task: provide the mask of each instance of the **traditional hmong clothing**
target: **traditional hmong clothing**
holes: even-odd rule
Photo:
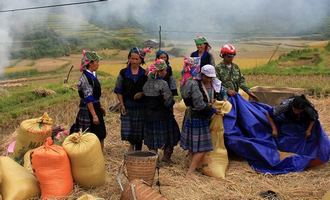
[[[173,73],[172,68],[169,62],[169,57],[166,51],[160,50],[159,49],[156,53],[156,59],[159,59],[162,54],[166,55],[167,59],[165,62],[166,62],[167,66],[166,70],[167,72],[166,77],[165,75],[164,79],[168,84],[173,96],[177,96],[178,95],[176,81],[173,76]]]
[[[70,132],[78,132],[81,128],[83,132],[88,128],[88,132],[92,132],[92,133],[96,134],[100,141],[103,141],[106,136],[106,130],[103,115],[101,108],[100,100],[101,94],[101,86],[98,79],[97,79],[96,75],[88,70],[84,70],[82,75],[78,83],[78,92],[81,99],[79,107],[79,111],[77,115],[75,124],[71,128]],[[93,123],[93,118],[86,105],[92,101],[95,112],[98,117],[100,123],[97,125]]]
[[[199,58],[201,59],[200,63],[200,67],[201,67],[208,64],[215,66],[215,62],[212,54],[207,51],[204,51],[203,55]],[[190,57],[199,57],[198,52],[199,51],[194,51],[196,52],[191,53]]]
[[[274,108],[271,113],[278,130],[278,136],[276,141],[278,149],[282,151],[296,153],[294,154],[300,155],[307,156],[311,159],[310,164],[311,166],[329,162],[330,156],[330,141],[328,135],[324,131],[318,118],[318,113],[312,105],[306,106],[302,112],[298,115],[294,114],[292,109],[293,105],[293,99],[291,98],[286,100],[280,105]],[[306,131],[309,127],[311,122],[314,122],[312,127],[310,136],[306,137]]]
[[[168,63],[167,70],[166,68],[167,73],[165,77],[164,76],[164,80],[168,83],[168,85],[171,91],[173,96],[178,96],[176,81],[174,78],[172,68]]]
[[[215,67],[217,73],[217,77],[221,80],[223,85],[226,89],[230,89],[235,91],[238,92],[239,88],[240,88],[247,93],[250,93],[250,90],[247,85],[245,81],[245,79],[239,68],[236,64],[233,63],[229,66],[226,65],[222,62]]]
[[[144,135],[145,139],[144,141],[148,148],[154,150],[160,149],[164,149],[164,156],[162,160],[166,162],[171,162],[171,157],[174,148],[177,144],[180,139],[180,131],[177,123],[174,117],[173,112],[173,106],[175,102],[171,91],[166,81],[159,77],[159,72],[167,69],[167,65],[165,61],[161,59],[156,59],[154,63],[148,67],[148,81],[144,84],[143,90],[145,97],[145,122]]]
[[[275,107],[274,108],[274,112],[272,113],[274,116],[278,116],[282,114],[283,113],[287,118],[291,118],[294,119],[294,115],[292,109],[292,105],[294,98],[289,98],[281,102],[281,104]],[[305,107],[303,112],[299,115],[301,115],[300,120],[306,122],[314,121],[318,120],[318,114],[314,107],[310,106],[306,106],[308,107]]]
[[[184,101],[187,107],[184,119],[182,128],[182,132],[180,142],[180,146],[184,149],[194,153],[199,152],[204,152],[213,150],[209,125],[211,116],[215,113],[215,109],[210,106],[209,104],[212,100],[218,96],[214,91],[206,90],[201,81],[195,80],[188,80],[181,88],[181,94]]]
[[[138,144],[142,144],[143,138],[144,112],[144,106],[143,99],[134,100],[134,95],[139,92],[142,92],[143,85],[144,85],[147,79],[146,73],[144,69],[140,67],[137,75],[132,74],[130,65],[120,71],[116,84],[114,93],[123,95],[124,105],[126,109],[126,114],[121,116],[121,136],[122,140],[128,141],[134,145]]]
[[[215,64],[214,59],[212,54],[210,54],[208,50],[212,49],[209,43],[206,38],[202,36],[198,36],[198,37],[194,39],[196,46],[204,44],[206,45],[206,48],[202,56],[199,56],[198,51],[193,52],[190,57],[200,57],[201,61],[200,63],[200,67],[204,67],[202,66],[209,64],[213,66],[215,66]]]
[[[177,123],[174,118],[173,111],[174,100],[171,92],[167,84],[167,82],[161,79],[155,79],[149,78],[145,85],[144,84],[143,90],[145,97],[145,117],[144,138],[144,142],[148,147],[150,149],[169,148],[173,149],[174,146],[176,146],[180,138],[180,131]]]

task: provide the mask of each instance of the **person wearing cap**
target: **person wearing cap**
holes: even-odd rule
[[[205,37],[199,36],[198,37],[194,39],[197,49],[195,52],[191,53],[190,57],[200,57],[200,67],[205,66],[203,65],[209,64],[215,66],[215,62],[213,56],[209,51],[211,48],[210,44],[208,42]]]
[[[101,93],[101,85],[97,77],[96,72],[98,70],[100,58],[96,52],[92,51],[87,51],[83,50],[83,53],[81,63],[81,68],[82,74],[79,80],[78,85],[78,91],[80,98],[79,110],[77,115],[75,124],[71,127],[70,132],[86,131],[93,133],[97,136],[100,141],[103,150],[104,144],[104,140],[106,136],[106,130],[104,121],[105,111],[102,107],[100,101]]]
[[[163,79],[166,75],[167,71],[167,66],[165,61],[161,59],[157,59],[153,64],[149,66],[148,71],[148,79],[143,88],[144,97],[145,105],[145,114],[144,137],[144,144],[151,150],[157,151],[159,148],[164,150],[162,161],[168,163],[172,163],[171,157],[174,148],[177,144],[180,139],[180,130],[178,125],[174,117],[173,112],[173,106],[175,102],[171,91],[167,82]]]
[[[121,121],[121,139],[129,142],[130,146],[129,151],[142,149],[143,137],[144,115],[143,90],[143,86],[147,80],[146,71],[140,66],[145,64],[144,59],[146,52],[134,46],[130,51],[128,55],[128,59],[126,67],[120,70],[116,83],[114,91],[117,95],[117,97],[120,103]]]
[[[221,48],[220,52],[220,56],[224,60],[216,66],[217,77],[221,80],[223,85],[227,90],[227,92],[229,96],[233,96],[237,94],[240,88],[249,95],[249,97],[256,101],[258,101],[259,100],[257,96],[251,91],[247,85],[244,77],[240,70],[240,69],[237,64],[233,63],[233,60],[236,54],[236,50],[234,46],[230,44],[226,44]]]
[[[200,77],[193,79],[187,79],[180,88],[182,97],[187,107],[184,118],[181,137],[180,141],[180,145],[184,150],[188,150],[191,157],[190,165],[187,173],[187,177],[193,173],[194,173],[197,167],[200,163],[207,152],[213,150],[211,139],[210,126],[210,120],[213,114],[219,114],[221,113],[211,106],[216,99],[221,100],[226,99],[226,96],[222,96],[221,94],[226,95],[226,92],[222,86],[220,80],[216,78],[216,73],[213,65],[204,65],[201,70]]]
[[[158,50],[156,53],[156,59],[161,59],[165,61],[167,65],[166,72],[167,72],[164,78],[164,79],[168,84],[172,93],[173,96],[178,96],[177,89],[176,80],[174,78],[172,68],[169,61],[169,56],[167,52],[162,50]]]

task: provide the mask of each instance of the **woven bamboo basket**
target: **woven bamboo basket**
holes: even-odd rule
[[[129,182],[122,193],[121,196],[120,200],[167,200],[165,197],[155,190],[149,186],[148,187],[146,182],[142,180],[135,179],[135,180]]]
[[[124,160],[126,167],[127,172],[129,181],[131,181],[135,179],[142,179],[148,184],[146,185],[152,186],[154,179],[158,156],[156,153],[148,151],[135,151],[133,152],[129,152],[125,154]]]

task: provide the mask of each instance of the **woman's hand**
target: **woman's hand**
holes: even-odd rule
[[[144,94],[142,93],[144,92],[139,92],[135,94],[133,98],[135,99],[133,100],[137,100],[142,98]]]
[[[229,96],[233,96],[236,95],[236,91],[229,89],[228,88],[227,93]]]
[[[277,137],[278,135],[278,131],[276,127],[272,127],[272,135],[273,137]]]
[[[216,113],[214,114],[221,115],[223,114],[221,110],[216,110]]]
[[[310,137],[312,133],[312,129],[315,122],[316,121],[311,121],[309,124],[307,129],[305,133],[306,134],[306,138]]]
[[[126,115],[126,109],[124,105],[122,104],[120,104],[120,111],[122,115]]]
[[[96,115],[94,115],[93,118],[93,124],[98,125],[100,123],[99,120],[98,116]]]
[[[102,107],[100,108],[103,115],[104,117],[106,114],[106,112]]]

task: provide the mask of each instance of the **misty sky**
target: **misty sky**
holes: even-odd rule
[[[99,14],[100,19],[108,21],[115,17],[126,21],[129,17],[133,17],[139,23],[152,29],[157,29],[158,25],[162,25],[164,30],[183,31],[213,31],[229,33],[238,33],[246,31],[255,31],[270,26],[274,28],[274,32],[287,32],[292,33],[309,30],[319,25],[324,17],[330,14],[330,0],[318,0],[314,1],[308,0],[222,0],[168,0],[164,1],[154,0],[142,0],[138,1],[130,0],[124,0],[122,1],[110,1],[108,8],[102,10]]]
[[[320,26],[325,17],[330,15],[330,0],[221,0],[138,0],[108,0],[110,1],[85,5],[71,6],[53,9],[45,9],[5,13],[0,13],[0,37],[2,42],[0,46],[0,66],[6,65],[8,57],[8,50],[13,45],[11,36],[13,31],[17,34],[24,33],[25,29],[35,24],[43,24],[47,18],[48,14],[56,12],[66,13],[70,18],[84,21],[88,21],[92,19],[106,24],[121,24],[125,25],[128,21],[132,23],[136,22],[140,25],[147,31],[157,31],[160,24],[164,31],[178,31],[178,34],[183,31],[190,32],[195,35],[196,34],[206,32],[215,32],[219,34],[226,34],[227,37],[232,37],[243,32],[257,33],[262,35],[265,30],[275,33],[287,33],[291,34],[308,32],[312,32],[316,27]],[[0,0],[0,10],[40,6],[59,3],[65,3],[86,1],[88,0],[54,0],[50,1],[40,0]]]
[[[295,32],[304,31],[319,25],[323,18],[330,14],[330,0],[324,0],[247,0],[162,0],[110,0],[106,2],[84,5],[71,6],[54,9],[52,10],[63,10],[75,17],[88,19],[93,18],[110,24],[113,22],[125,22],[132,19],[151,30],[157,30],[160,24],[167,30],[178,31],[213,31],[235,33],[245,31],[254,30],[270,25],[275,28],[282,28],[273,32]],[[0,9],[8,9],[37,6],[61,3],[79,2],[87,0],[59,0],[55,1],[33,0],[1,0]],[[23,11],[9,14],[25,24],[39,21],[35,19],[29,21],[29,17],[36,16],[41,20],[50,12],[49,8],[44,10]],[[4,16],[9,15],[3,13]]]

